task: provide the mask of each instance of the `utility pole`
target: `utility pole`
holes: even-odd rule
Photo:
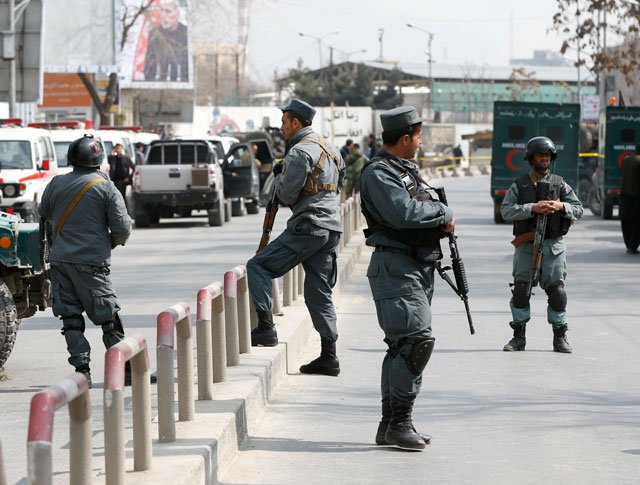
[[[407,27],[415,29],[427,34],[428,36],[427,49],[426,53],[427,57],[428,71],[428,78],[427,82],[429,91],[428,98],[428,117],[431,122],[433,110],[433,88],[432,65],[433,61],[432,56],[432,52],[431,48],[434,35],[433,33],[423,28],[410,23],[406,23]]]
[[[10,43],[12,44],[9,60],[9,69],[10,73],[9,86],[9,106],[10,118],[14,118],[16,115],[16,73],[15,50],[15,24],[16,20],[15,9],[15,0],[9,0],[9,24],[10,30],[9,35],[11,39]]]

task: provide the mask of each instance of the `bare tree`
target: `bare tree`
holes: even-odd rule
[[[94,83],[93,77],[86,73],[77,73],[88,92],[100,116],[100,125],[107,125],[109,121],[110,110],[116,98],[118,85],[117,82],[117,73],[110,73],[106,91],[102,100]],[[140,16],[144,14],[150,7],[154,0],[139,0],[134,7],[124,0],[120,0],[122,16],[120,20],[122,27],[122,37],[120,40],[120,50],[122,50],[128,37],[129,32]]]
[[[509,78],[512,84],[508,88],[511,92],[511,96],[512,100],[517,101],[523,100],[526,94],[533,96],[537,95],[540,96],[541,94],[539,81],[535,77],[536,71],[527,71],[524,67],[519,68],[513,68]]]
[[[638,41],[640,29],[640,2],[633,0],[557,0],[558,10],[553,18],[554,30],[565,36],[560,51],[563,55],[570,50],[576,50],[579,54],[574,65],[586,67],[597,76],[603,71],[617,70],[622,74],[628,87],[637,81],[640,64],[640,50]],[[604,49],[606,38],[608,43],[624,44],[624,48]]]

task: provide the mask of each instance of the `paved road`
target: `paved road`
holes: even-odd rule
[[[202,287],[214,281],[222,281],[224,273],[239,264],[244,264],[255,252],[262,230],[263,210],[259,214],[235,218],[221,227],[208,227],[205,216],[161,221],[159,226],[147,229],[135,229],[127,245],[116,249],[113,254],[112,277],[123,308],[123,318],[127,332],[143,333],[151,347],[150,357],[152,369],[155,369],[156,315],[166,308],[180,301],[189,303],[194,314],[196,293]],[[2,419],[0,434],[4,452],[8,483],[26,483],[26,442],[30,401],[33,394],[72,372],[73,368],[66,363],[67,353],[64,338],[60,333],[60,323],[49,310],[22,322],[15,347],[0,376],[0,415]],[[94,469],[100,470],[103,444],[102,427],[102,384],[104,368],[104,349],[101,339],[102,331],[88,322],[87,335],[93,350],[92,374],[95,383],[91,395],[93,411],[94,449],[100,452],[94,456]],[[62,409],[56,416],[53,448],[53,473],[68,469],[68,413]],[[274,235],[283,229],[290,212],[287,208],[282,208],[277,218]],[[154,405],[155,410],[155,386],[152,386]],[[126,419],[130,420],[130,413],[125,413]]]
[[[353,282],[338,300],[340,338],[338,348],[343,372],[337,377],[289,375],[221,482],[228,484],[424,483],[631,484],[640,480],[640,388],[638,307],[640,256],[625,255],[618,221],[603,221],[588,213],[569,233],[568,281],[570,340],[575,352],[570,355],[552,353],[552,332],[546,321],[546,297],[539,290],[533,299],[533,321],[528,330],[527,352],[505,353],[501,349],[510,337],[508,299],[511,262],[510,227],[493,225],[487,177],[445,180],[449,200],[457,216],[460,250],[464,257],[471,288],[471,307],[478,333],[469,336],[462,303],[441,280],[437,284],[433,310],[436,345],[414,413],[416,428],[433,435],[433,443],[422,454],[375,446],[373,440],[379,418],[379,367],[385,350],[365,276],[368,255],[364,255]],[[314,338],[300,362],[315,358],[320,344]]]

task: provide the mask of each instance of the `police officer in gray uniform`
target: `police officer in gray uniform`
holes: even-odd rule
[[[271,279],[282,276],[300,263],[305,271],[304,296],[314,327],[321,337],[321,356],[300,368],[301,373],[337,376],[340,370],[336,352],[336,343],[338,336],[335,311],[332,300],[332,292],[337,276],[336,251],[341,235],[340,200],[339,191],[342,185],[344,173],[344,162],[337,147],[329,146],[324,139],[312,130],[311,125],[316,110],[304,101],[293,99],[287,106],[280,108],[283,112],[281,129],[287,143],[284,161],[274,166],[276,196],[280,202],[289,206],[293,213],[284,232],[247,263],[249,289],[258,317],[258,325],[252,332],[252,346],[276,346],[278,341],[272,313],[273,303]]]
[[[412,423],[413,404],[420,391],[423,372],[430,358],[435,339],[431,335],[431,312],[430,307],[434,286],[435,262],[441,258],[440,239],[444,234],[453,232],[455,225],[453,214],[447,206],[431,198],[418,174],[418,167],[411,162],[422,143],[422,120],[413,107],[400,107],[383,112],[380,116],[383,129],[383,148],[362,171],[360,181],[362,209],[369,227],[365,230],[366,244],[374,247],[367,274],[377,312],[378,322],[383,331],[388,349],[383,361],[381,375],[382,417],[375,440],[378,445],[392,444],[408,450],[422,450],[430,441],[430,437],[417,433]]]
[[[514,221],[513,229],[515,250],[513,262],[513,293],[510,303],[512,318],[510,325],[514,332],[513,337],[504,347],[503,351],[520,351],[526,348],[526,325],[530,318],[530,306],[527,288],[531,271],[533,248],[533,236],[536,226],[537,214],[546,214],[548,217],[543,246],[543,254],[539,286],[546,292],[548,300],[547,318],[553,329],[553,347],[556,352],[571,353],[572,349],[566,337],[566,312],[567,296],[565,292],[566,264],[566,246],[563,236],[567,233],[572,222],[580,219],[583,214],[583,206],[571,187],[559,176],[550,172],[557,157],[556,148],[552,140],[546,137],[534,137],[527,142],[524,158],[532,167],[530,173],[519,176],[510,187],[502,203],[501,214],[505,220]],[[547,182],[550,196],[541,192],[540,187],[546,187]]]
[[[74,170],[67,174],[54,177],[45,190],[39,208],[40,215],[52,223],[54,236],[50,254],[51,274],[53,286],[53,313],[61,318],[63,324],[62,333],[65,337],[69,354],[69,362],[77,371],[86,374],[91,385],[90,366],[90,345],[84,335],[85,323],[82,313],[85,312],[93,323],[102,327],[104,344],[107,349],[124,339],[124,331],[118,313],[120,308],[110,276],[110,260],[111,250],[127,241],[131,231],[131,222],[126,210],[124,200],[115,186],[99,168],[104,158],[104,152],[100,143],[89,134],[71,143],[67,157]]]

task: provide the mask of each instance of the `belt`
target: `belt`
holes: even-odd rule
[[[377,252],[384,252],[395,253],[400,254],[411,255],[411,250],[394,247],[390,246],[386,246],[376,245],[374,251]]]

